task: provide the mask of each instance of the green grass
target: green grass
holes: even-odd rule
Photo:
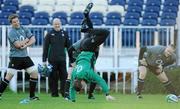
[[[19,94],[15,94],[11,92],[5,92],[1,100],[0,101],[0,109],[180,109],[180,103],[167,103],[165,99],[165,95],[144,95],[144,99],[142,100],[138,100],[135,95],[122,95],[121,93],[117,94],[112,94],[115,98],[116,96],[116,101],[107,102],[105,99],[105,96],[101,94],[95,94],[96,99],[94,100],[88,100],[86,95],[83,94],[77,95],[77,101],[74,103],[66,101],[61,97],[55,98],[50,97],[49,94],[44,94],[46,93],[39,94],[40,100],[41,101],[34,101],[28,104],[19,104],[19,102],[22,98],[26,98],[28,96],[27,92],[26,94],[23,93]]]

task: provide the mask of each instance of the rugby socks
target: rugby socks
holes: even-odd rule
[[[69,97],[69,92],[70,84],[70,80],[68,78],[66,81],[65,88],[65,92],[64,96],[65,98]]]
[[[35,96],[35,92],[36,88],[37,80],[36,78],[30,78],[30,82],[29,86],[30,90],[30,98],[34,97]]]
[[[5,79],[1,81],[0,88],[0,97],[8,85],[9,84],[9,80]]]
[[[138,82],[137,91],[137,95],[141,95],[141,93],[144,87],[144,80],[139,78],[138,77]]]
[[[176,91],[175,90],[175,89],[171,83],[171,81],[168,81],[164,83],[163,82],[164,86],[168,92],[168,93],[177,95]]]
[[[88,96],[89,100],[90,99],[93,97],[94,99],[93,94],[94,90],[96,86],[96,83],[92,82],[91,81],[90,86]]]
[[[93,7],[93,3],[89,3],[83,13],[84,13],[84,16],[87,17],[89,16],[89,13],[92,7]]]

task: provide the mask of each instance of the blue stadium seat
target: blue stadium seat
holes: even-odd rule
[[[33,17],[34,15],[34,10],[33,6],[29,5],[24,5],[20,7],[19,11],[22,12],[27,12],[32,14]]]
[[[156,26],[158,23],[157,19],[143,19],[142,24],[144,26]]]
[[[0,18],[0,25],[10,25],[10,24],[8,20],[9,19],[2,18]]]
[[[49,14],[47,12],[41,11],[43,12],[38,12],[34,14],[35,19],[45,19],[49,20]]]
[[[168,12],[172,13],[172,12],[177,14],[178,10],[178,8],[173,6],[165,6],[164,5],[163,12]]]
[[[91,19],[91,20],[94,26],[95,25],[102,25],[103,23],[104,22],[100,19]]]
[[[156,13],[159,15],[160,7],[156,6],[147,6],[146,5],[145,12],[149,12]]]
[[[163,26],[174,26],[176,24],[176,20],[174,19],[161,19],[160,21],[160,25]]]
[[[129,6],[137,6],[142,8],[143,4],[143,1],[139,0],[129,0],[128,5]]]
[[[108,4],[111,5],[118,5],[125,6],[126,2],[126,0],[110,0]]]
[[[106,18],[109,19],[121,19],[121,14],[118,12],[109,12],[108,14],[107,12]]]
[[[140,15],[139,13],[133,12],[127,12],[125,16],[125,19],[139,19]]]
[[[173,6],[178,7],[179,4],[179,0],[165,0],[164,5],[165,6]]]
[[[1,11],[4,12],[9,12],[16,13],[17,7],[15,6],[3,6]]]
[[[19,8],[19,4],[18,0],[5,0],[4,3],[5,6],[14,6],[18,9]]]
[[[161,16],[161,19],[176,19],[177,16],[176,13],[167,12],[163,12]]]
[[[123,24],[129,26],[138,26],[139,24],[139,20],[137,19],[125,19]]]
[[[84,16],[82,12],[73,12],[72,14],[71,12],[70,18],[73,19],[83,19]]]
[[[4,0],[0,0],[0,4],[3,4]]]
[[[110,26],[114,26],[122,24],[121,23],[121,19],[107,19],[105,23],[105,25]]]
[[[33,25],[45,25],[49,24],[49,20],[40,18],[36,18],[38,19],[34,19],[32,22]]]
[[[67,24],[67,14],[64,12],[55,12],[54,14],[53,12],[52,18],[55,19],[53,18],[57,18],[61,19],[61,21],[63,25],[66,24]]]
[[[69,24],[70,25],[81,25],[82,19],[70,19]]]
[[[161,0],[147,0],[146,5],[147,6],[156,6],[160,7],[161,3]]]
[[[23,25],[27,25],[31,24],[31,20],[29,19],[23,18],[22,20],[20,17],[20,24]]]
[[[143,15],[143,19],[157,19],[158,18],[158,14],[157,13],[149,12],[145,12]]]
[[[116,25],[120,25],[121,23],[121,14],[117,12],[109,12],[108,14],[107,12],[106,19],[107,19],[105,23],[105,25],[112,25],[110,26]]]
[[[103,23],[103,14],[100,12],[91,12],[93,13],[89,13],[91,14],[89,15],[94,25],[102,25]]]
[[[13,13],[11,12],[1,12],[0,14],[0,18],[8,18],[9,15]]]
[[[138,6],[129,6],[127,10],[127,12],[135,12],[140,14],[141,15],[142,8]]]
[[[28,12],[22,12],[18,13],[19,17],[19,18],[25,19],[27,19],[31,20],[32,16],[32,14]]]

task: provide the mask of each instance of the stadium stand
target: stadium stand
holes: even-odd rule
[[[64,25],[68,23],[67,16],[68,15],[64,12],[55,12],[54,14],[53,12],[52,19],[57,18],[61,19],[62,25]]]
[[[126,0],[109,0],[108,4],[111,5],[118,5],[125,6],[126,2]]]
[[[35,10],[33,6],[29,5],[22,5],[19,10],[19,13],[24,12],[30,13],[32,17],[34,16],[34,12]]]
[[[36,7],[38,3],[38,0],[21,0],[21,5],[30,5]]]
[[[121,23],[121,14],[117,12],[109,12],[108,14],[107,12],[106,19],[107,17],[105,24],[106,25],[113,25],[111,26],[116,25],[120,25]]]
[[[34,19],[38,18],[33,16],[35,14],[42,11],[48,12],[49,16],[47,19],[47,24],[49,24],[52,19],[53,17],[54,19],[54,13],[60,12],[63,13],[67,14],[63,17],[59,16],[62,20],[63,25],[78,25],[81,23],[78,23],[79,19],[77,20],[73,18],[73,20],[72,19],[71,14],[75,13],[76,12],[82,12],[84,8],[85,4],[86,6],[89,1],[93,2],[95,6],[92,10],[92,13],[97,12],[102,14],[101,18],[93,18],[93,22],[98,25],[146,25],[148,26],[165,25],[164,21],[167,21],[166,25],[175,25],[178,11],[179,4],[179,0],[86,0],[83,2],[80,0],[1,0],[1,13],[0,11],[1,16],[6,16],[10,14],[11,13],[18,13],[19,15],[28,16],[25,18],[21,17],[21,19],[23,19],[22,24],[31,24],[33,25],[37,23],[32,23]],[[106,15],[111,12],[117,12],[120,14],[120,18],[113,19]],[[135,21],[131,19],[135,17]],[[2,19],[7,17],[0,17]],[[75,21],[73,24],[72,20],[73,21]],[[27,13],[31,13],[31,15],[29,14]],[[136,14],[138,13],[139,15]]]
[[[1,6],[0,17],[1,25],[9,25],[7,18],[11,13],[16,13],[20,16],[21,24],[26,25],[48,25],[51,23],[52,19],[57,17],[61,19],[63,25],[80,25],[82,20],[83,16],[82,12],[84,8],[89,2],[93,2],[95,6],[92,10],[90,16],[94,25],[118,26],[122,25],[129,26],[140,26],[138,25],[147,26],[175,26],[179,8],[179,0],[84,0],[82,3],[82,0],[0,0]]]

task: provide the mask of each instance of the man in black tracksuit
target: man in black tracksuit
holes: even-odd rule
[[[53,66],[52,71],[52,72],[49,77],[49,85],[52,97],[57,97],[59,96],[58,91],[58,80],[60,77],[60,92],[63,97],[64,95],[64,89],[67,76],[66,61],[66,57],[65,48],[69,48],[71,44],[70,45],[70,40],[68,36],[67,32],[61,29],[61,23],[60,19],[56,18],[53,21],[53,29],[45,36],[43,48],[43,62],[45,66],[47,63],[47,58],[49,63]]]

